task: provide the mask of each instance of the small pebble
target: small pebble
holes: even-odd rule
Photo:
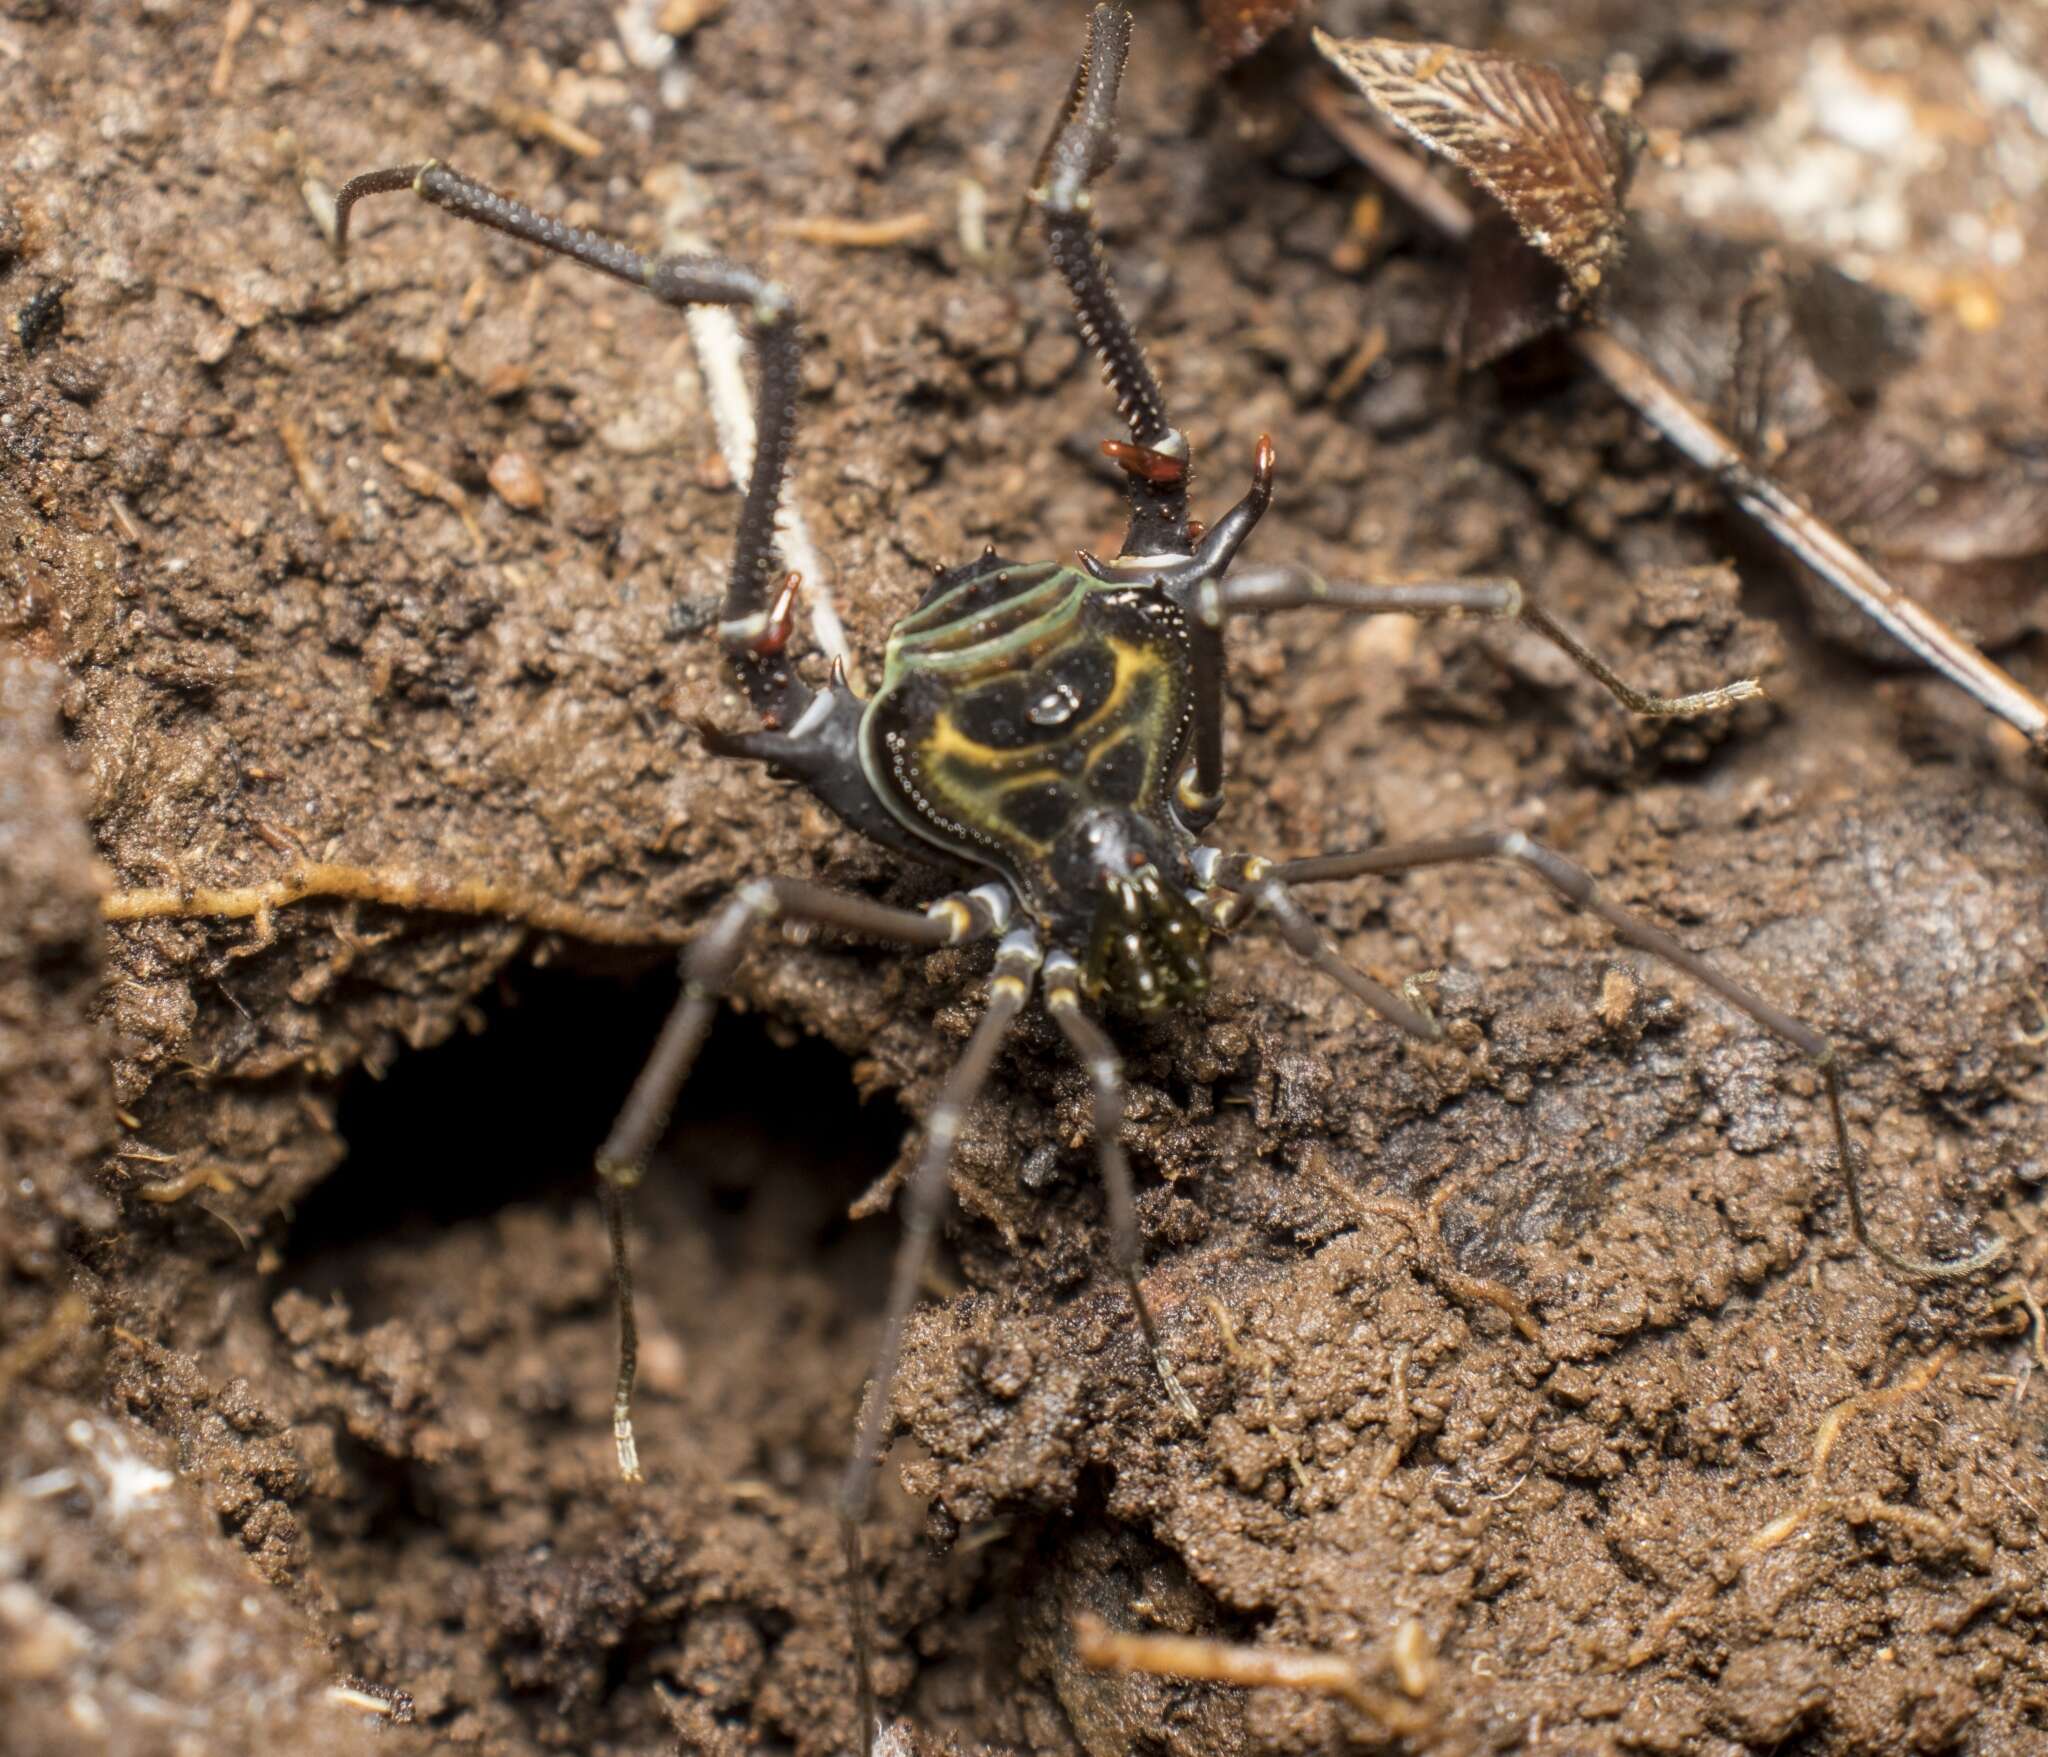
[[[536,512],[545,500],[545,486],[541,475],[531,459],[523,452],[507,451],[499,454],[491,463],[487,473],[490,486],[500,499],[515,510]]]

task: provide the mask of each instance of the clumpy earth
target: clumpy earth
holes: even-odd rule
[[[867,669],[934,563],[1115,543],[1118,503],[1092,454],[1113,424],[1052,278],[1004,241],[1083,24],[1078,4],[372,5],[9,4],[0,9],[0,874],[0,1694],[11,1748],[49,1753],[846,1751],[854,1698],[829,1489],[850,1437],[893,1236],[877,1209],[972,1018],[983,961],[795,939],[759,947],[639,1204],[645,1487],[615,1481],[608,1424],[613,1316],[588,1159],[675,990],[669,948],[743,875],[793,872],[906,903],[934,886],[761,775],[706,758],[692,723],[741,719],[709,632],[738,506],[686,329],[655,304],[393,196],[364,207],[346,267],[321,237],[322,194],[358,170],[430,155],[652,249],[692,236],[764,265],[802,294],[809,345],[795,490]],[[1299,118],[1297,40],[1221,78],[1188,10],[1143,10],[1104,223],[1216,506],[1272,431],[1284,474],[1254,552],[1356,576],[1516,572],[1649,687],[1689,690],[1764,669],[1773,700],[1715,723],[1645,729],[1513,631],[1292,617],[1237,634],[1225,841],[1284,855],[1508,823],[1539,835],[1842,1045],[1880,1234],[1937,1255],[2007,1234],[2007,1260],[1963,1284],[1905,1281],[1854,1244],[1810,1065],[1514,872],[1454,867],[1316,896],[1345,955],[1389,982],[1423,978],[1452,1041],[1407,1045],[1254,929],[1222,949],[1202,1008],[1123,1038],[1151,1293],[1202,1426],[1175,1423],[1104,1260],[1084,1087],[1042,1019],[1020,1031],[961,1146],[950,1249],[914,1322],[875,1528],[883,1683],[899,1752],[2033,1752],[2048,1738],[2039,1184],[2048,1177],[2048,846],[2039,773],[1953,693],[1820,641],[1783,568],[1596,385],[1519,365],[1460,379],[1441,346],[1461,266]],[[2041,452],[2048,393],[2048,36],[1993,5],[1650,6],[1356,3],[1321,22],[1538,53],[1582,79],[1633,68],[1653,142],[1640,209],[1836,263],[1918,308],[1911,353],[1866,399],[1956,472]],[[1418,1717],[1400,1739],[1347,1698],[1088,1671],[1074,1645],[1082,1612],[1119,1629],[1345,1655]],[[267,915],[102,921],[105,898],[261,885],[308,859],[501,887],[480,914],[311,897]],[[2004,603],[2009,666],[2048,683],[2037,605]],[[815,223],[853,220],[899,241],[858,249]]]

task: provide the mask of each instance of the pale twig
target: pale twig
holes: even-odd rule
[[[1388,1399],[1389,1412],[1387,1424],[1389,1436],[1379,1456],[1373,1463],[1368,1479],[1370,1493],[1375,1495],[1397,1467],[1415,1437],[1416,1425],[1409,1402],[1407,1373],[1412,1351],[1411,1344],[1403,1343],[1395,1346],[1390,1367]]]
[[[282,444],[309,509],[324,523],[331,519],[331,506],[324,481],[312,457],[305,429],[295,417],[285,415],[279,417],[276,426]]]
[[[108,921],[191,918],[254,919],[260,934],[268,932],[272,911],[309,898],[339,898],[415,911],[504,918],[530,928],[596,944],[639,946],[680,944],[682,936],[672,929],[629,918],[600,914],[515,884],[479,879],[452,879],[415,870],[365,867],[326,861],[303,861],[273,880],[244,886],[166,886],[114,891],[102,899],[101,914]]]
[[[211,97],[220,98],[228,92],[232,83],[236,49],[252,23],[255,15],[254,0],[229,0],[224,22],[222,42],[208,82],[208,92]]]
[[[329,1686],[326,1693],[328,1700],[338,1707],[355,1709],[381,1717],[399,1725],[410,1724],[414,1718],[415,1701],[411,1693],[394,1686],[379,1684],[357,1677],[352,1677]]]
[[[936,223],[928,212],[912,211],[879,219],[862,220],[825,215],[782,221],[777,228],[782,234],[805,243],[831,248],[878,249],[918,241],[936,231]]]
[[[438,500],[456,512],[471,539],[478,560],[486,559],[488,551],[483,531],[471,508],[468,495],[453,481],[402,452],[396,445],[387,443],[381,447],[381,455],[417,496]]]
[[[684,313],[721,454],[734,483],[747,482],[753,465],[757,429],[753,399],[745,367],[746,347],[739,319],[725,306],[695,305]],[[802,576],[802,600],[817,645],[826,658],[840,661],[855,692],[862,687],[858,667],[831,589],[831,575],[812,537],[798,501],[793,476],[785,481],[776,521],[776,548],[786,569]],[[702,251],[702,240],[679,234],[667,240],[670,249]]]
[[[221,1167],[202,1164],[191,1168],[181,1174],[167,1180],[139,1185],[135,1192],[140,1198],[158,1204],[169,1204],[179,1201],[201,1189],[227,1197],[236,1193],[236,1186]]]
[[[516,137],[528,141],[545,141],[559,146],[583,159],[595,159],[603,154],[603,143],[583,129],[543,108],[506,99],[495,99],[487,106],[496,121]]]
[[[1359,1663],[1339,1653],[1228,1643],[1198,1636],[1114,1632],[1096,1617],[1084,1614],[1075,1618],[1076,1651],[1090,1669],[1123,1674],[1135,1673],[1245,1687],[1280,1687],[1342,1699],[1396,1736],[1414,1736],[1427,1732],[1438,1718],[1430,1708],[1367,1680]],[[1404,1686],[1434,1681],[1434,1664],[1419,1661],[1419,1629],[1398,1645],[1393,1667]]]
[[[1569,345],[1686,458],[1715,477],[1732,502],[1824,582],[1913,654],[2021,732],[2037,752],[2048,756],[2048,705],[1889,580],[1841,534],[1753,462],[1694,403],[1610,331],[1588,323],[1570,332]],[[1448,239],[1464,242],[1474,229],[1475,215],[1463,199],[1378,128],[1349,112],[1345,92],[1319,75],[1303,86],[1302,103],[1345,149]]]

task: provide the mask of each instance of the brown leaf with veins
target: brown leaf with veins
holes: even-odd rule
[[[1621,257],[1622,203],[1641,143],[1641,131],[1626,117],[1573,91],[1556,70],[1506,55],[1382,39],[1339,40],[1319,30],[1314,33],[1318,49],[1392,123],[1427,149],[1459,166],[1506,211],[1525,240],[1564,271],[1570,306],[1582,305],[1596,293]]]

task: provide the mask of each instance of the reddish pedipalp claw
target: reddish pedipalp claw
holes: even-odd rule
[[[748,650],[763,657],[779,654],[786,645],[794,629],[794,613],[802,576],[799,572],[791,571],[786,574],[766,619],[766,625],[758,636],[748,644]]]
[[[788,643],[794,628],[794,612],[802,575],[793,571],[785,575],[774,599],[766,610],[718,624],[719,636],[730,653],[766,658],[779,654]]]
[[[1103,453],[1127,473],[1158,486],[1170,486],[1185,480],[1187,475],[1187,458],[1133,443],[1111,439],[1100,442]]]
[[[1273,481],[1277,462],[1277,453],[1270,435],[1262,433],[1257,442],[1254,453],[1254,479],[1262,487],[1270,487]]]

